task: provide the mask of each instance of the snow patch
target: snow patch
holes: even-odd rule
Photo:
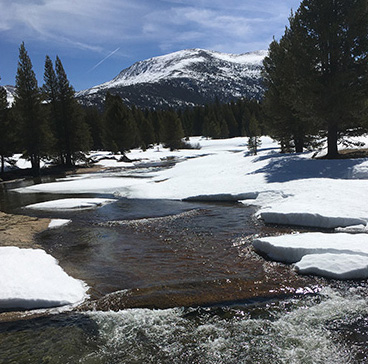
[[[72,220],[68,219],[52,219],[49,224],[48,227],[50,229],[58,228],[69,224]]]
[[[298,272],[305,274],[310,274],[322,276],[335,279],[364,279],[368,278],[368,257],[366,256],[346,254],[333,254],[327,253],[325,254],[313,254],[304,256],[300,261],[295,264],[295,267]]]
[[[29,209],[42,210],[74,210],[91,209],[103,206],[103,205],[117,201],[114,199],[92,198],[67,198],[69,199],[64,199],[48,201],[34,204],[25,207]]]
[[[76,304],[81,302],[87,298],[87,286],[81,281],[73,278],[66,274],[55,259],[44,251],[40,249],[22,249],[15,247],[0,247],[0,308],[5,309],[24,309],[45,308]]]
[[[333,233],[329,234],[321,233],[304,233],[261,238],[252,241],[254,249],[274,260],[287,263],[297,263],[296,268],[302,273],[315,274],[333,278],[344,279],[359,278],[364,279],[368,277],[368,235],[364,234],[355,235],[344,233]]]

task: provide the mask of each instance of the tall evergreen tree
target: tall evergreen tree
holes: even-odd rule
[[[267,88],[263,105],[266,115],[268,130],[271,136],[280,142],[282,151],[289,151],[294,148],[296,152],[302,152],[304,147],[307,147],[313,140],[313,134],[317,134],[318,127],[312,118],[307,118],[304,114],[299,111],[307,100],[306,90],[301,89],[301,82],[295,82],[295,80],[308,78],[313,70],[309,68],[308,64],[302,64],[308,57],[304,54],[305,49],[300,46],[300,41],[297,33],[293,27],[293,19],[291,16],[290,20],[291,26],[286,31],[279,43],[275,40],[270,44],[269,51],[269,56],[264,59],[264,78]],[[296,58],[301,61],[295,62]]]
[[[169,110],[164,113],[163,123],[164,129],[164,136],[163,141],[166,147],[170,148],[172,150],[180,148],[182,145],[182,138],[184,137],[184,133],[182,127],[181,121],[175,112]]]
[[[101,150],[105,148],[106,142],[105,137],[106,135],[105,126],[103,122],[103,117],[101,113],[97,107],[89,107],[85,109],[84,118],[89,130],[90,130],[92,140],[92,144],[91,146],[93,150]]]
[[[71,86],[61,61],[58,56],[56,58],[55,66],[56,76],[56,113],[55,117],[56,125],[56,134],[61,162],[69,166],[73,165],[75,161],[75,156],[78,151],[86,151],[89,149],[91,140],[89,131],[80,106],[76,101],[74,88]],[[50,82],[49,89],[52,88]],[[47,71],[45,63],[45,71]]]
[[[123,102],[120,96],[114,96],[108,93],[106,96],[105,104],[104,119],[106,131],[106,141],[108,148],[115,152],[119,152],[123,153],[128,150],[136,146],[136,143],[138,135],[138,131],[132,112]]]
[[[364,0],[325,0],[321,1],[313,0],[304,0],[301,4],[295,17],[299,29],[305,40],[304,44],[309,54],[309,60],[316,72],[313,78],[309,83],[313,86],[314,96],[310,104],[313,117],[321,120],[327,133],[328,147],[328,157],[333,158],[338,156],[337,142],[341,134],[352,128],[359,132],[360,126],[366,122],[367,115],[366,110],[366,101],[368,89],[368,2]]]
[[[366,99],[368,88],[368,6],[367,0],[303,0],[298,10],[290,19],[290,24],[279,44],[279,54],[284,57],[284,64],[281,60],[267,65],[267,61],[277,54],[270,47],[270,57],[266,61],[265,66],[268,79],[268,85],[279,81],[273,74],[279,74],[279,68],[286,70],[281,81],[283,86],[278,89],[279,93],[271,96],[279,99],[281,105],[285,106],[289,115],[295,116],[304,123],[316,123],[320,130],[325,130],[327,135],[328,149],[327,157],[335,159],[338,155],[337,143],[340,137],[352,130],[356,133],[362,133],[367,120]],[[278,47],[273,43],[274,48]]]
[[[30,159],[32,167],[32,172],[34,176],[38,176],[40,172],[40,159],[49,151],[51,136],[46,120],[42,115],[40,94],[32,64],[23,42],[20,46],[19,51],[19,59],[16,78],[16,85],[17,93],[15,99],[15,106],[17,114],[21,121],[21,134],[20,139],[22,143],[21,147],[24,149],[25,153]]]

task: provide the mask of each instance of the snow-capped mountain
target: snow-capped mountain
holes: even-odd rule
[[[120,95],[127,104],[132,104],[142,107],[177,107],[189,105],[199,105],[213,102],[216,98],[222,102],[227,102],[241,97],[254,98],[260,99],[264,91],[261,76],[262,62],[268,51],[260,51],[236,55],[198,49],[184,50],[138,62],[120,72],[113,80],[76,94],[81,103],[88,105],[101,105],[107,92]]]

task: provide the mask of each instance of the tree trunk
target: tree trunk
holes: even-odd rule
[[[328,131],[327,144],[328,150],[327,155],[327,159],[335,159],[339,157],[338,149],[337,145],[338,139],[338,131],[337,122],[335,121],[329,121],[328,126]]]
[[[304,142],[303,138],[296,138],[294,139],[295,151],[297,153],[301,153],[303,152]]]
[[[31,159],[32,173],[33,177],[39,177],[40,175],[40,160],[38,156],[34,154],[32,156],[31,154]]]

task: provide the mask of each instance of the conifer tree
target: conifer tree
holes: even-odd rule
[[[216,139],[216,138],[220,138],[221,134],[221,128],[220,124],[217,119],[215,112],[211,109],[205,108],[205,113],[203,125],[202,134],[203,136]]]
[[[172,150],[179,149],[182,145],[182,138],[184,137],[184,133],[182,127],[181,121],[175,112],[170,110],[165,112],[163,121],[164,131],[164,136],[163,141],[166,147],[170,148]]]
[[[135,109],[134,113],[134,117],[137,125],[138,127],[139,134],[138,143],[141,147],[144,150],[154,143],[155,141],[154,129],[152,123],[150,119],[146,117],[142,110],[136,109]]]
[[[106,141],[107,145],[112,151],[124,153],[126,151],[136,146],[136,142],[138,137],[138,131],[132,112],[123,102],[120,96],[114,96],[108,93],[106,96],[105,104],[104,119],[106,131]]]
[[[105,148],[106,142],[105,138],[106,134],[105,127],[102,115],[100,111],[95,107],[89,107],[85,109],[84,118],[86,124],[90,132],[92,140],[92,144],[91,146],[93,150],[101,150]]]
[[[249,122],[249,128],[248,137],[249,135],[248,142],[248,148],[251,152],[252,154],[257,155],[258,149],[258,148],[261,144],[261,141],[260,136],[261,132],[259,127],[258,122],[254,114],[251,115]]]
[[[74,164],[76,154],[80,151],[86,151],[89,149],[91,140],[89,131],[84,119],[84,117],[80,105],[76,102],[74,88],[71,86],[61,61],[58,56],[56,58],[55,66],[56,82],[56,113],[55,118],[56,126],[55,130],[59,151],[61,158],[61,163],[70,166]],[[48,85],[45,83],[46,88],[52,90],[52,82]],[[45,63],[45,72],[47,69]],[[52,74],[51,70],[49,73]]]
[[[42,112],[40,94],[32,64],[23,42],[20,46],[19,51],[19,59],[16,78],[16,84],[17,94],[15,98],[15,107],[19,118],[21,122],[20,134],[21,145],[25,153],[30,159],[32,167],[32,172],[34,176],[38,176],[40,172],[40,160],[42,156],[46,155],[50,148],[51,134],[47,124],[46,118],[42,117]]]
[[[367,118],[366,98],[368,87],[368,4],[366,0],[303,0],[297,12],[290,17],[290,26],[279,43],[273,42],[270,48],[270,55],[265,61],[266,82],[269,89],[266,99],[275,105],[279,101],[281,112],[285,113],[286,119],[294,119],[297,123],[296,131],[302,134],[312,126],[312,131],[316,127],[320,130],[324,130],[327,136],[328,148],[327,158],[336,158],[338,154],[337,143],[341,137],[351,131],[357,134],[364,132]],[[290,122],[285,122],[282,127],[287,126]]]

